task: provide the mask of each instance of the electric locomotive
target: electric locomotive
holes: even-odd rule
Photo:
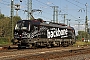
[[[71,27],[61,23],[57,23],[51,22],[48,23],[45,21],[37,19],[33,19],[35,20],[19,20],[16,25],[14,29],[14,38],[13,42],[12,40],[13,44],[17,44],[19,48],[24,47],[28,47],[29,48],[43,46],[49,47],[58,46],[67,46],[71,45],[75,43],[75,32],[74,28]]]

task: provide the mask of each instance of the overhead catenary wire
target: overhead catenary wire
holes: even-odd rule
[[[51,5],[47,4],[44,2],[40,0],[35,0],[38,1],[38,3],[40,3],[42,7],[42,5],[45,5],[46,7],[50,7],[50,9],[53,9],[50,7]],[[68,13],[68,16],[70,16],[76,19],[79,19],[74,16],[75,16],[69,13]],[[43,11],[44,12],[44,14],[48,14],[51,15],[52,14],[46,11]],[[52,5],[56,5],[52,2],[50,0],[47,0],[47,1],[52,3]],[[64,12],[66,13],[66,11],[61,9],[60,7],[58,8],[63,11],[63,14]],[[6,4],[8,2],[7,0],[5,4],[8,5],[8,4]],[[24,2],[26,2],[26,0],[23,0]],[[79,7],[79,8],[82,8],[82,7]],[[75,5],[77,4],[74,3]],[[2,0],[3,2],[4,0]],[[21,9],[23,9],[22,7]],[[22,3],[25,4],[25,3]],[[16,0],[15,1],[16,1]],[[10,5],[10,4],[9,4]]]
[[[69,13],[67,14],[73,17],[73,18],[77,19],[79,18],[77,18],[71,14]],[[60,10],[66,13],[67,12],[59,7],[59,11]],[[51,4],[56,5],[54,3]],[[46,0],[48,1],[50,0]]]
[[[74,1],[80,4],[85,6],[85,4],[80,2],[81,1],[73,0]],[[89,4],[88,6],[90,7]],[[86,2],[85,1],[85,3],[86,3]]]
[[[0,2],[2,4],[8,6],[10,6],[10,4],[5,4],[7,3]]]
[[[65,0],[68,2],[80,8],[79,10],[83,11],[82,10],[85,12],[85,8],[78,5],[69,1],[70,0]],[[86,2],[85,4],[78,2],[80,1],[72,0],[80,4],[85,6]],[[89,12],[89,11],[88,10],[88,12]]]
[[[4,0],[0,0],[7,3],[11,3],[9,2]]]
[[[48,7],[49,7],[51,6],[47,4],[40,1],[41,0],[35,0],[42,4]],[[1,3],[8,6],[9,5],[11,4]],[[50,13],[43,11],[45,13],[51,15]],[[54,3],[51,4],[56,5]],[[62,8],[61,10],[63,11]],[[7,2],[7,1],[6,0],[6,2]],[[26,2],[26,1],[25,0],[25,2]],[[52,8],[51,7],[51,9],[52,9]],[[65,11],[64,10],[64,12],[65,12]],[[69,15],[70,15],[70,14],[69,13]],[[71,16],[72,16],[72,15],[71,14]],[[74,16],[73,15],[73,17],[74,17]]]
[[[84,8],[77,5],[78,4],[73,3],[68,0],[65,0],[68,2],[80,8]]]
[[[44,18],[48,20],[53,20],[49,18],[41,15],[39,15],[39,16]],[[34,14],[37,16],[38,16],[38,14]]]
[[[39,0],[35,0],[37,1],[41,4],[43,4],[49,7],[51,6],[49,5],[44,3]],[[67,14],[73,17],[73,18],[77,19],[79,18],[77,18],[71,14],[69,13]],[[66,11],[62,10],[60,7],[58,8],[66,13]],[[54,2],[53,5],[55,5]],[[50,2],[50,1],[49,0],[49,2]]]
[[[56,20],[58,23],[58,10],[54,4],[52,3],[54,6],[53,7],[55,7],[55,10],[53,15],[53,22],[56,22],[54,20]],[[38,1],[40,4],[40,2],[45,5],[49,7],[50,8],[53,6],[51,6],[48,4],[46,4],[38,0],[35,1]],[[55,17],[56,19],[54,19]]]
[[[41,3],[49,7],[51,6],[38,0],[35,1],[39,1],[37,2]]]
[[[48,7],[52,9],[50,5],[47,4],[42,2],[43,1],[36,0],[39,4],[39,5],[43,6],[41,5],[45,6],[44,5],[47,7],[48,10]],[[40,7],[40,9],[41,9],[44,14],[46,14],[53,15],[50,13],[42,10],[43,8],[44,10],[44,7]],[[41,17],[45,17],[45,18],[47,17],[43,16]],[[51,20],[50,17],[49,20]],[[46,8],[45,8],[45,9],[46,9]]]
[[[72,1],[67,0],[66,1],[79,8],[81,8],[77,11],[84,9],[83,10],[85,13],[85,8],[80,6],[76,4],[71,2]],[[85,4],[84,5],[85,7]],[[89,11],[88,10],[88,12],[89,12]]]
[[[39,7],[42,11],[43,12],[46,14],[52,15],[51,14],[51,13],[43,11],[43,9],[48,9],[48,7],[43,5],[44,4],[39,4],[40,5],[42,6],[40,7]],[[41,3],[39,2],[34,2],[37,3],[38,5],[38,3]],[[34,6],[36,5],[34,4],[33,4]],[[45,5],[46,5],[46,4],[45,3]]]
[[[85,6],[86,2],[85,4],[75,0],[72,1],[74,1],[84,6]],[[83,8],[84,13],[85,11],[85,9]],[[90,7],[88,4],[88,9]],[[81,11],[82,13],[82,9],[80,9]],[[89,10],[88,11],[89,13]]]
[[[67,0],[66,1],[76,6],[75,6],[80,8],[78,11],[79,12],[81,11],[82,12],[83,11],[83,12],[89,12],[89,10],[86,11],[86,10],[85,10],[86,8],[84,7],[84,8],[79,6],[79,5],[76,5],[75,3],[73,3]],[[82,4],[83,6],[86,6],[86,3],[84,4],[78,1],[74,0],[73,1],[77,2],[77,3]],[[87,9],[88,9],[88,8]]]

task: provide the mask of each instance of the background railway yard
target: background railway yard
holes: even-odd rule
[[[76,45],[71,46],[67,47],[60,47],[48,48],[44,48],[30,49],[22,49],[18,50],[17,47],[18,46],[12,46],[12,49],[7,49],[7,46],[1,47],[4,48],[0,50],[0,60],[89,60],[90,58],[90,46],[86,44],[90,44],[89,43],[83,44],[82,41],[80,45],[80,42],[77,42]]]

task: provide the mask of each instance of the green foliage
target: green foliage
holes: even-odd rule
[[[85,46],[90,45],[90,42],[88,42],[76,41],[76,43],[72,46]]]
[[[87,39],[85,38],[90,39],[89,36],[90,38],[90,34],[86,33],[88,32],[82,31],[78,31],[77,39],[79,40],[83,40],[81,39],[83,38]]]
[[[20,20],[22,19],[18,16],[14,16],[13,18],[13,22],[14,28],[16,23],[19,19]]]
[[[9,42],[8,38],[6,38],[2,37],[1,39],[0,37],[0,45],[5,45],[9,44]]]
[[[11,35],[11,19],[10,18],[12,17],[6,17],[2,14],[0,14],[0,44],[4,43],[5,41],[6,43],[7,38],[5,37],[10,37]],[[20,20],[22,19],[18,16],[14,16],[13,19],[13,27],[14,25],[13,30],[15,26],[15,25],[18,20]],[[3,37],[3,38],[2,39],[2,37]]]
[[[0,19],[4,18],[4,14],[0,14]]]

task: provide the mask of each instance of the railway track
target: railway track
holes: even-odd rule
[[[87,53],[90,53],[90,52],[87,52],[85,51],[90,51],[90,47],[84,47],[86,48],[78,47],[80,48],[74,47],[55,47],[57,48],[52,48],[46,49],[48,48],[38,49],[24,49],[18,50],[16,49],[6,50],[2,52],[1,50],[0,55],[0,60],[13,60],[11,59],[16,60],[23,60],[21,59],[26,60],[27,60],[31,59],[29,60],[33,59],[32,60],[36,59],[40,60],[41,59],[47,59],[45,60],[49,59],[53,59],[57,58],[64,57],[75,55],[82,54],[82,53],[84,54]],[[85,52],[85,53],[84,53],[83,52]],[[72,55],[70,55],[70,54],[71,54]]]

